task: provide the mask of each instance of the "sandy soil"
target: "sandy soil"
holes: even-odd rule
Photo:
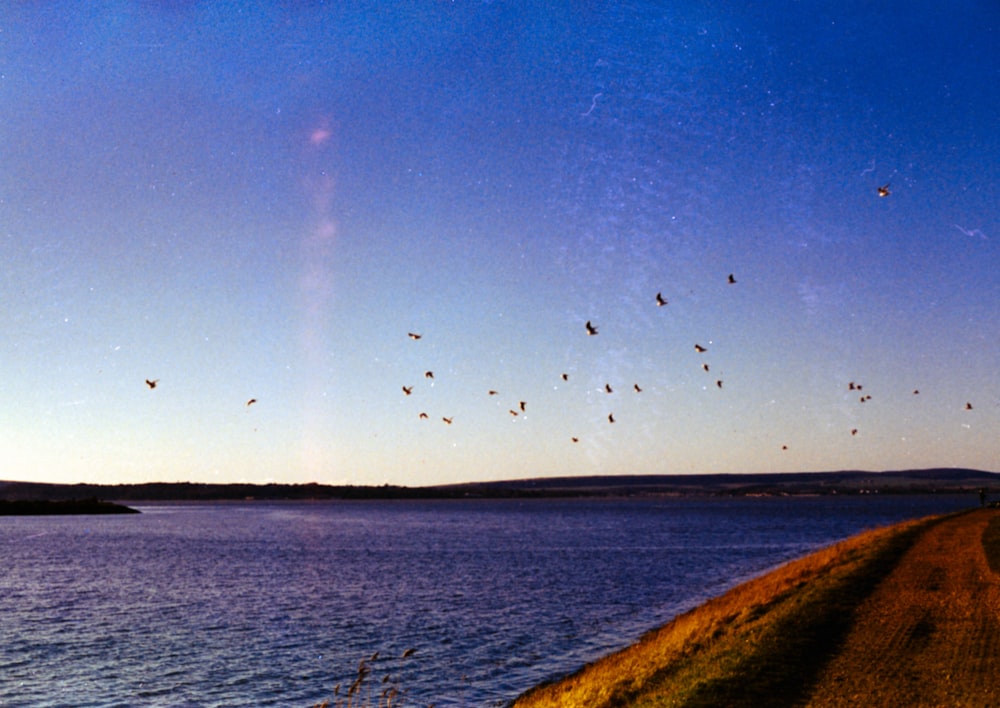
[[[1000,706],[1000,577],[989,569],[981,540],[984,529],[997,512],[982,510],[950,519],[932,527],[920,538],[869,598],[859,606],[855,622],[841,650],[823,672],[808,706],[976,706]]]

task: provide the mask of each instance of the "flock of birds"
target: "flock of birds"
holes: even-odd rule
[[[872,395],[866,391],[861,383],[851,381],[846,384],[847,391],[858,392],[858,403],[864,404],[872,400]],[[516,418],[527,411],[527,402],[521,399],[515,407],[509,409],[510,416]],[[587,320],[583,325],[587,337],[599,336],[599,328],[593,321]],[[662,292],[656,292],[654,301],[656,307],[663,307],[670,304]],[[409,397],[414,393],[415,386],[411,384],[401,386],[403,395]],[[696,353],[703,354],[708,353],[708,348],[696,342],[692,345]],[[878,187],[878,197],[889,196],[889,184]],[[420,341],[424,335],[414,332],[408,332],[408,337],[414,341]],[[730,273],[725,281],[730,285],[736,285],[737,281],[734,274]],[[454,416],[442,416],[441,420],[448,425],[454,424]],[[606,421],[613,425],[616,421],[614,412],[608,412]],[[607,382],[603,388],[604,393],[611,394],[616,390]],[[724,389],[724,380],[719,378],[714,381],[716,389]],[[642,394],[643,388],[637,383],[633,383],[632,390],[637,394]],[[423,421],[431,418],[426,411],[420,411],[417,416]],[[701,365],[702,370],[707,373],[711,372],[711,365],[704,361]],[[425,379],[434,379],[434,371],[428,369],[424,374]],[[488,389],[486,393],[490,396],[497,396],[499,392],[495,389]],[[967,412],[973,410],[972,402],[966,402],[964,408]],[[850,436],[859,435],[859,428],[850,428]],[[572,443],[580,442],[579,435],[573,435],[569,438]],[[563,372],[560,378],[565,382],[569,380],[569,374]],[[919,389],[914,389],[911,394],[920,395]],[[788,444],[783,444],[780,449],[788,450]]]
[[[516,408],[509,408],[509,413],[514,419],[527,411],[527,401],[519,400]],[[583,325],[587,336],[595,336],[599,335],[598,327],[589,320]],[[664,297],[662,291],[656,293],[654,302],[657,307],[663,307],[669,304],[668,300]],[[415,385],[401,385],[402,394],[407,397],[413,394]],[[414,341],[418,341],[424,338],[422,334],[414,332],[408,332],[407,336]],[[698,343],[694,343],[694,349],[698,354],[706,353],[708,348]],[[441,421],[450,426],[454,421],[454,416],[442,416]],[[607,382],[602,389],[607,394],[613,394],[615,389]],[[727,283],[734,286],[737,282],[734,274],[730,273],[727,277]],[[632,390],[637,394],[643,393],[643,388],[637,383],[633,383]],[[608,412],[607,419],[608,424],[614,424],[616,420],[613,412]],[[431,369],[424,372],[424,379],[434,379],[434,373]],[[429,420],[430,416],[424,411],[420,411],[417,417],[422,420]],[[717,379],[714,384],[718,389],[723,389],[723,379]],[[495,389],[488,389],[487,396],[496,396],[500,393]],[[564,372],[560,375],[561,381],[569,382],[569,374]],[[570,437],[571,443],[578,443],[581,439],[576,434]],[[710,367],[709,363],[704,363],[700,367],[706,372],[710,372]]]
[[[858,401],[862,404],[872,400],[872,395],[864,390],[864,385],[851,380],[846,386],[848,391],[858,392]],[[527,411],[527,401],[519,400],[515,406],[509,409],[510,416],[516,418]],[[584,324],[584,331],[588,337],[599,336],[599,328],[593,321],[587,320]],[[654,301],[656,307],[663,307],[670,304],[662,292],[657,292]],[[403,394],[408,397],[414,394],[414,384],[403,384],[401,388]],[[692,345],[697,354],[704,354],[708,352],[708,347],[696,342]],[[424,335],[414,332],[408,332],[408,337],[414,341],[420,341]],[[606,394],[614,394],[615,388],[609,383],[605,383],[603,389]],[[730,285],[736,285],[737,281],[734,274],[730,273],[725,281]],[[638,383],[634,383],[631,388],[634,393],[641,394],[644,390]],[[448,425],[454,424],[454,416],[442,416],[441,420]],[[606,421],[613,425],[616,421],[614,412],[608,412]],[[888,184],[878,189],[879,196],[888,196]],[[417,416],[423,421],[431,418],[426,411],[420,411]],[[715,388],[720,389],[724,387],[724,380],[719,378],[714,381]],[[707,373],[711,372],[711,365],[704,361],[701,365],[702,370]],[[434,379],[434,371],[428,370],[423,374],[426,379]],[[487,396],[497,396],[499,392],[495,389],[487,389]],[[573,435],[569,438],[572,443],[580,442],[579,435]],[[850,436],[857,436],[859,432],[858,428],[850,428]],[[564,382],[569,380],[569,374],[563,372],[560,377]],[[968,402],[964,405],[966,410],[972,410],[972,404]],[[781,445],[781,450],[788,450],[788,445]],[[914,389],[913,394],[918,395],[920,390]]]
[[[509,409],[509,415],[515,418],[527,412],[527,401],[519,400],[516,406]],[[587,336],[599,336],[598,326],[588,319],[583,326]],[[654,303],[658,307],[668,306],[669,302],[661,292],[656,292]],[[884,198],[891,194],[888,183],[877,188],[877,197]],[[863,392],[864,388],[862,384],[851,381],[846,385],[849,391]],[[144,384],[151,390],[156,389],[160,379],[147,379]],[[858,399],[861,405],[871,400],[872,396],[868,393],[858,393]],[[415,385],[402,385],[402,391],[405,396],[412,396]],[[698,342],[693,344],[696,353],[703,354],[709,350]],[[409,340],[420,341],[423,335],[415,332],[408,332]],[[441,416],[442,423],[453,425],[454,416]],[[726,282],[734,286],[737,282],[734,273],[729,273]],[[603,387],[604,393],[613,394],[615,389],[607,382]],[[433,370],[425,370],[424,379],[433,380],[435,376]],[[637,394],[641,394],[644,389],[634,382],[631,389]],[[257,403],[257,398],[249,398],[244,405],[248,408]],[[710,363],[705,362],[700,365],[704,372],[711,372]],[[424,410],[417,415],[422,420],[429,420],[430,416]],[[715,379],[715,388],[722,389],[724,385],[723,379]],[[614,424],[616,420],[612,411],[607,416],[608,424]],[[495,389],[488,389],[487,396],[496,396],[500,393]],[[973,410],[972,402],[966,402],[964,408],[967,412]],[[576,434],[569,437],[572,443],[577,443],[581,440]],[[565,382],[569,381],[569,373],[561,373],[561,379]],[[850,436],[856,436],[859,432],[858,428],[850,428]],[[919,395],[919,389],[913,389],[913,395]],[[788,450],[788,445],[782,445],[781,450]]]

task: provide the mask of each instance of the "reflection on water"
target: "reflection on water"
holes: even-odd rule
[[[373,674],[391,674],[414,702],[476,706],[501,705],[538,682],[569,671],[638,637],[641,633],[740,580],[790,558],[877,524],[974,505],[975,500],[955,497],[870,497],[845,499],[624,500],[209,504],[144,506],[140,517],[0,518],[0,543],[6,567],[0,579],[0,705],[209,705],[312,705],[354,680],[359,659],[380,651]],[[417,652],[405,662],[393,660],[411,647]]]

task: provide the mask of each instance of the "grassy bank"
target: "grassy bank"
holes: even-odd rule
[[[515,708],[562,706],[618,707],[625,706],[733,706],[794,705],[805,700],[825,663],[835,653],[850,628],[854,609],[867,597],[923,532],[946,517],[935,517],[870,531],[788,564],[767,575],[744,584],[655,630],[627,649],[607,657],[558,682],[537,688],[517,700]],[[983,544],[992,543],[995,558],[1000,559],[1000,525],[992,524]]]

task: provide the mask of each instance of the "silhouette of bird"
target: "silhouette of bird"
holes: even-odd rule
[[[605,388],[606,393],[610,394],[613,393],[613,389],[612,389],[611,385],[606,383],[604,388]]]
[[[568,381],[569,375],[566,373],[562,373],[561,376],[562,380],[564,381]]]
[[[433,371],[429,370],[425,372],[425,378],[429,379],[433,379],[434,377]]]
[[[782,445],[781,449],[784,450],[788,450],[788,446],[786,445]]]
[[[417,340],[421,339],[422,335],[420,334],[409,332],[408,337],[413,340]]]
[[[493,396],[498,394],[498,391],[496,390],[491,389],[488,391],[488,395]]]
[[[703,353],[707,351],[707,349],[699,344],[695,344],[694,347],[697,353]]]
[[[716,380],[716,384],[719,389],[723,388],[723,381],[721,380]]]
[[[254,398],[250,398],[246,403],[247,408],[248,407],[256,403],[258,399]]]
[[[413,387],[402,386],[402,391],[403,389],[404,394],[408,396],[411,395]]]
[[[971,403],[969,402],[968,401],[965,405],[965,410],[973,410],[973,407]]]
[[[858,432],[858,430],[857,428],[853,428],[851,431],[851,435],[854,436],[856,436]]]
[[[420,412],[419,414],[419,418],[422,419],[428,419],[428,414],[425,412]]]
[[[577,437],[571,437],[571,441],[574,443],[578,443],[579,442],[579,438]]]
[[[703,362],[702,367],[705,372],[709,372],[710,368],[708,363],[704,363]]]
[[[633,387],[636,393],[641,393],[642,391],[638,384],[634,384]]]
[[[443,417],[442,418],[442,419],[446,424],[451,425],[453,421],[453,418]]]
[[[158,383],[159,379],[149,380],[151,379],[145,379],[145,382],[147,386],[151,389],[155,389]]]
[[[886,183],[885,185],[878,187],[877,192],[879,197],[887,197],[891,193],[889,189],[889,183]]]
[[[668,304],[667,300],[663,298],[662,294],[659,291],[656,295],[656,304],[660,307],[664,306]]]
[[[736,284],[736,278],[735,280],[734,274],[730,273],[728,276],[728,284]]]
[[[854,382],[852,380],[848,385],[848,390],[855,390],[856,386]]]
[[[519,407],[521,411],[521,412],[525,412],[526,408],[526,402],[524,401],[520,401],[519,403]]]
[[[519,415],[518,412],[512,409],[510,409],[509,412],[511,415],[515,417]]]
[[[589,336],[593,336],[599,334],[596,326],[592,325],[589,319],[585,324],[586,331]]]
[[[918,395],[919,394],[919,390],[917,389],[916,388],[913,392],[914,395]]]
[[[609,413],[608,418],[609,423],[615,423],[615,419],[613,415],[613,413]]]

